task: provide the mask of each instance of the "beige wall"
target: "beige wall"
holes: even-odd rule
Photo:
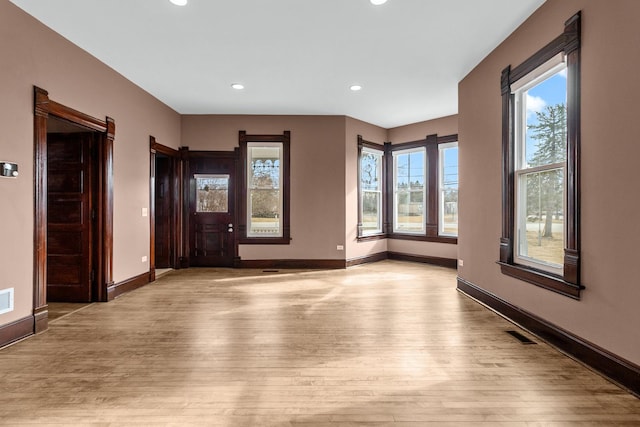
[[[34,191],[33,168],[33,86],[36,85],[48,91],[51,99],[100,119],[110,116],[116,121],[116,136],[114,150],[114,280],[120,281],[148,271],[150,265],[141,262],[141,256],[149,256],[149,220],[141,216],[141,208],[149,206],[149,189],[148,143],[151,133],[163,144],[178,147],[180,140],[180,118],[178,114],[88,54],[47,28],[6,0],[0,0],[0,94],[0,159],[19,163],[19,179],[0,179],[0,192],[4,205],[0,212],[0,235],[4,236],[0,249],[0,289],[15,287],[15,311],[0,316],[0,326],[32,314],[33,300],[33,229]]]
[[[549,0],[500,46],[476,67],[459,85],[460,180],[461,184],[459,257],[465,261],[460,276],[509,302],[549,321],[636,364],[640,364],[640,339],[638,334],[640,290],[635,266],[640,240],[637,163],[640,156],[638,106],[640,57],[637,52],[640,41],[640,2],[636,0]],[[498,246],[501,233],[501,127],[500,71],[508,65],[517,65],[563,31],[564,21],[579,10],[583,12],[582,75],[581,99],[582,115],[581,210],[582,266],[581,273],[585,287],[581,301],[576,301],[501,274],[497,262],[499,254]]]
[[[182,117],[182,144],[192,150],[232,150],[238,146],[238,130],[244,130],[249,134],[281,134],[285,130],[291,130],[291,245],[240,245],[239,254],[243,260],[282,259],[327,259],[336,260],[345,258],[345,252],[336,250],[338,245],[345,245],[345,200],[344,196],[345,178],[344,146],[345,130],[345,116],[269,116],[233,115],[187,115]]]
[[[440,118],[388,129],[388,139],[394,144],[425,139],[427,135],[436,134],[440,136],[458,134],[458,115],[451,115]]]

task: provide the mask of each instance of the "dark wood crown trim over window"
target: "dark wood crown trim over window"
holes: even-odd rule
[[[579,11],[566,22],[564,32],[549,43],[517,67],[507,66],[502,72],[501,80],[502,108],[502,234],[500,241],[500,257],[499,262],[503,273],[516,278],[576,299],[580,298],[580,291],[585,288],[580,281],[580,116],[580,59],[581,15]],[[566,237],[562,275],[556,275],[514,262],[515,204],[515,192],[514,175],[515,171],[514,134],[514,100],[511,89],[512,84],[538,68],[560,53],[565,53],[567,69],[567,135],[566,182]]]
[[[240,164],[239,219],[238,223],[239,237],[239,244],[290,244],[291,237],[290,224],[290,140],[291,138],[290,131],[285,131],[280,135],[269,135],[265,134],[255,135],[249,135],[243,129],[239,133]],[[278,237],[254,237],[246,235],[248,231],[247,216],[248,208],[247,203],[248,181],[247,183],[248,161],[248,143],[282,143],[282,187],[280,190],[282,193],[282,235]]]

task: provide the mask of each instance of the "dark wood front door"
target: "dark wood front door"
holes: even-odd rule
[[[189,236],[190,248],[190,266],[232,266],[236,255],[235,230],[235,157],[233,152],[227,153],[197,153],[190,153],[189,163],[190,167],[190,232]]]
[[[95,183],[91,152],[94,144],[94,134],[90,132],[63,134],[52,133],[47,135],[47,301],[82,302],[92,302],[92,274],[93,268],[92,249],[92,217],[95,213],[92,201]]]

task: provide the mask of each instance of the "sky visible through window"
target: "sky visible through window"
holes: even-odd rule
[[[444,160],[444,172],[443,183],[446,187],[454,189],[458,189],[458,147],[446,149],[443,156]]]
[[[527,125],[535,125],[539,123],[535,113],[544,111],[546,107],[561,104],[566,105],[567,92],[566,87],[567,82],[566,75],[566,68],[565,68],[527,91],[526,99],[527,115]],[[527,131],[526,138],[526,159],[529,164],[536,151],[536,145],[539,141],[532,139],[529,131]]]

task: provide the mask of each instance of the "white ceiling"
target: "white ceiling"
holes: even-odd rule
[[[184,7],[175,6],[165,0],[10,0],[15,4],[105,63],[182,114],[287,114],[346,115],[388,128],[457,113],[457,83],[476,65],[542,4],[545,0],[389,0],[385,5],[373,6],[366,0],[192,0]],[[232,90],[230,85],[236,81],[246,85],[243,91]],[[364,86],[358,93],[348,90],[353,83]],[[496,91],[500,82],[496,75]]]

